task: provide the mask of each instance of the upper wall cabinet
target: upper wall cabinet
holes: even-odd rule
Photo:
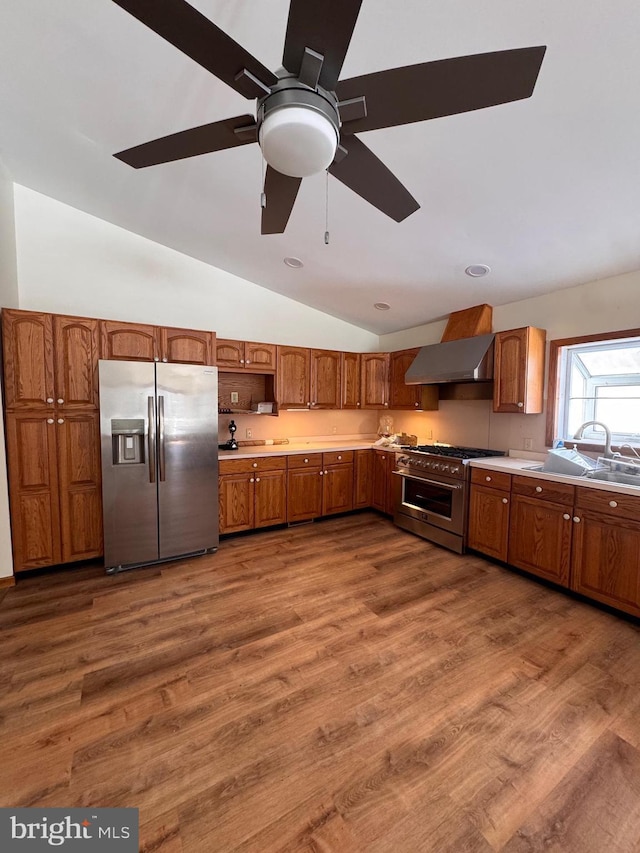
[[[361,357],[361,381],[360,402],[362,408],[389,408],[388,382],[389,372],[389,353],[363,353]]]
[[[389,408],[396,409],[419,410],[421,406],[422,396],[420,385],[406,385],[404,380],[405,374],[419,352],[419,348],[390,353],[389,362]]]
[[[161,360],[165,362],[206,365],[215,365],[215,333],[206,331],[190,330],[171,328],[161,328]]]
[[[254,342],[248,342],[218,338],[216,342],[216,358],[215,362],[219,368],[228,368],[235,371],[244,369],[254,372],[274,372],[276,368],[276,345]]]
[[[153,361],[160,359],[160,330],[154,326],[112,321],[101,321],[100,325],[101,335],[101,355],[102,359],[115,360]]]
[[[278,346],[277,351],[277,400],[280,408],[309,408],[311,403],[310,392],[310,349],[299,347]]]
[[[94,319],[53,315],[35,312],[6,309],[2,312],[5,383],[5,407],[10,410],[62,407],[66,409],[89,409],[98,407],[97,374],[98,348],[98,321]]]
[[[310,399],[312,408],[324,408],[339,409],[341,404],[341,381],[342,353],[334,351],[312,349],[310,355]]]
[[[540,414],[543,410],[543,399],[546,332],[542,329],[531,327],[517,329],[497,333],[495,337],[494,390],[493,411],[503,413]]]
[[[341,408],[346,409],[355,409],[361,407],[360,395],[361,391],[360,384],[361,357],[360,353],[345,352],[342,355],[341,399]]]

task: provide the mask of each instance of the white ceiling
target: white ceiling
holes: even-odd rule
[[[113,152],[183,129],[252,111],[252,105],[109,0],[2,0],[0,7],[0,155],[16,182],[373,332],[384,333],[422,324],[483,301],[496,305],[640,268],[640,53],[640,4],[635,0],[364,0],[341,77],[448,57],[537,45],[549,46],[532,99],[433,121],[362,134],[362,138],[418,199],[422,209],[398,225],[330,177],[329,182],[330,245],[325,247],[325,175],[304,180],[285,235],[260,236],[261,159],[258,146],[252,145],[137,171],[112,158]],[[197,7],[272,70],[280,67],[288,0],[192,0]],[[463,274],[466,265],[488,263],[492,275],[478,281]],[[291,270],[282,264],[288,254],[304,260],[303,270]],[[392,305],[386,313],[372,308],[380,300]]]

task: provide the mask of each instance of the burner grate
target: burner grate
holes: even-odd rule
[[[493,457],[506,455],[503,451],[478,448],[432,445],[418,445],[402,448],[408,451],[461,459],[469,459]]]

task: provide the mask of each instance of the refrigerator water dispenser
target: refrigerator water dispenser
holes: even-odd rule
[[[144,419],[111,419],[111,429],[114,465],[135,464],[144,464],[145,460],[144,449],[144,440],[145,424]]]

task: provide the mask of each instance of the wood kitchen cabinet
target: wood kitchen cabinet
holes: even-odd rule
[[[310,408],[310,352],[308,348],[298,347],[277,346],[277,401],[280,408]]]
[[[371,506],[376,509],[386,514],[393,514],[394,508],[394,492],[392,478],[392,473],[395,469],[395,453],[387,450],[371,450],[372,456],[372,479]]]
[[[361,357],[359,353],[343,352],[342,357],[341,394],[341,408],[346,409],[356,409],[361,407],[360,396],[361,391],[360,374]]]
[[[7,414],[7,442],[14,566],[16,572],[98,556],[102,554],[102,519],[98,412],[72,413],[50,410],[42,412],[19,412]]]
[[[406,385],[404,378],[407,370],[413,362],[420,349],[418,348],[389,353],[389,408],[396,409],[417,410],[421,408],[422,391],[420,385]]]
[[[287,519],[286,512],[286,456],[239,459],[224,459],[219,462],[219,525],[220,535],[285,523]]]
[[[215,365],[215,333],[206,331],[190,330],[175,328],[168,328],[162,327],[160,331],[160,360],[172,363],[179,363],[205,365]]]
[[[640,616],[640,497],[578,486],[576,492],[571,569],[571,589],[635,616]]]
[[[543,411],[543,395],[546,331],[532,326],[500,332],[495,335],[494,348],[494,393],[493,408],[494,412],[507,413],[538,414]]]
[[[369,449],[355,451],[354,458],[354,485],[353,508],[357,509],[370,507],[372,504],[373,472],[373,457],[374,451]]]
[[[503,472],[496,472],[472,467],[471,479],[467,543],[468,547],[503,561],[507,561],[509,534],[511,475]]]
[[[277,349],[276,345],[254,342],[249,342],[226,339],[216,339],[216,358],[215,362],[220,369],[245,370],[256,372],[274,372],[276,368],[276,355]]]
[[[389,353],[362,353],[360,363],[360,400],[361,408],[389,408]]]
[[[341,387],[342,353],[336,351],[311,349],[310,354],[310,396],[311,406],[315,408],[339,409],[341,405]]]
[[[111,360],[152,361],[160,359],[161,355],[160,328],[151,325],[103,320],[100,324],[101,350],[101,358]]]
[[[512,488],[507,563],[567,587],[569,582],[573,521],[574,487],[568,484],[545,481],[515,474],[512,479]]]
[[[323,479],[324,473],[322,453],[311,453],[302,455],[293,455],[288,457],[287,492],[287,521],[292,522],[309,520],[322,516],[323,492]]]
[[[328,515],[351,511],[353,507],[354,481],[354,451],[332,451],[323,453],[323,500],[322,515]]]
[[[9,411],[25,409],[33,410],[63,407],[67,409],[98,409],[97,367],[99,350],[98,321],[87,318],[71,317],[24,311],[5,309],[2,313],[5,385],[5,408]]]

